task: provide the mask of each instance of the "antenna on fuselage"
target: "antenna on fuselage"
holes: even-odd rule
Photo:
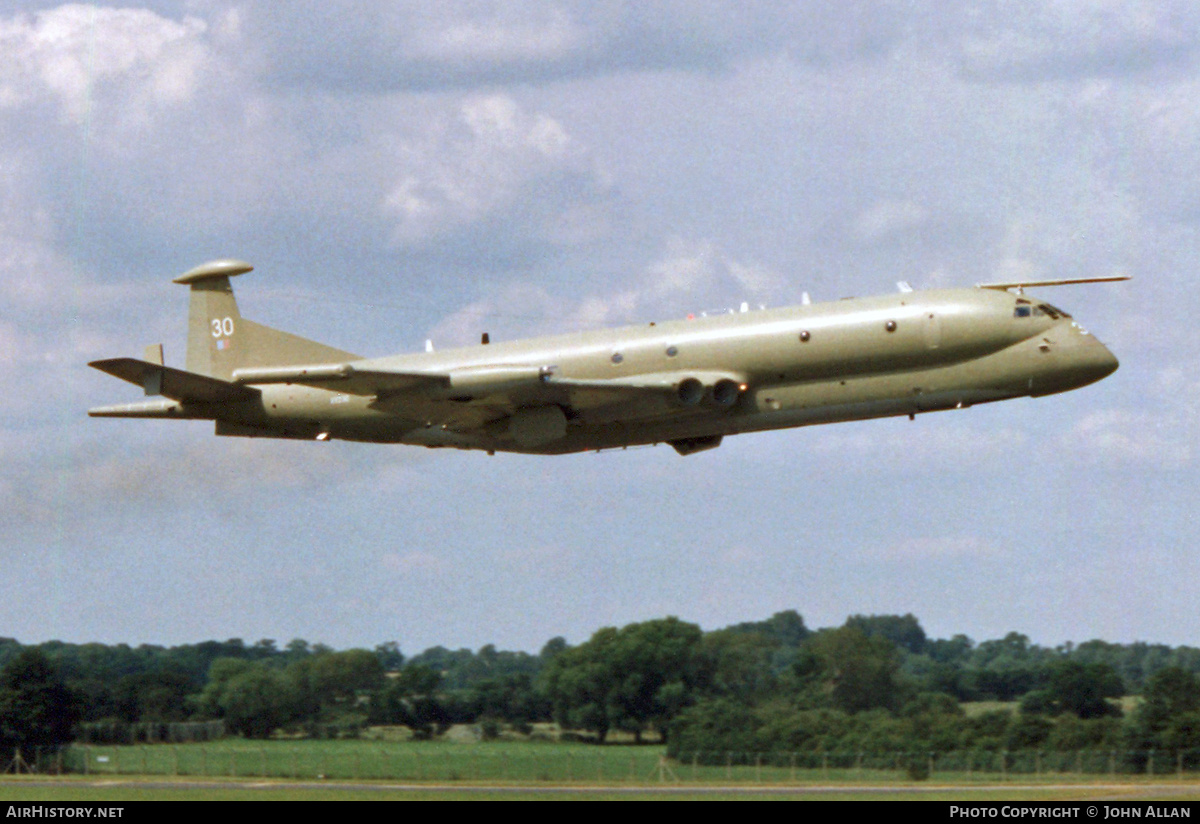
[[[801,301],[802,305],[811,305],[812,301],[808,291],[802,292]]]

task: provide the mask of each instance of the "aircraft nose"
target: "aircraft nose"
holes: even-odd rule
[[[1116,371],[1119,365],[1117,358],[1101,343],[1089,334],[1073,326],[1065,335],[1043,338],[1038,350],[1050,356],[1041,375],[1035,379],[1031,387],[1035,396],[1067,391],[1079,388],[1101,380]]]
[[[1088,335],[1066,349],[1065,367],[1063,377],[1065,383],[1069,384],[1069,388],[1078,388],[1099,381],[1116,371],[1119,365],[1118,360],[1109,349],[1093,337]]]

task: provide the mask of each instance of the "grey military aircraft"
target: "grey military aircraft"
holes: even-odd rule
[[[1025,288],[1128,279],[1122,276],[985,284],[970,288],[914,292],[904,283],[893,295],[747,311],[542,338],[490,343],[486,334],[477,346],[369,359],[241,318],[229,279],[253,268],[238,260],[216,260],[174,279],[190,288],[186,369],[164,366],[161,344],[149,347],[144,357],[97,360],[89,365],[142,387],[154,399],[90,409],[89,416],[214,420],[216,435],[324,440],[330,439],[543,454],[556,454],[667,442],[683,455],[717,447],[728,434],[964,408],[981,403],[1067,391],[1098,381],[1118,368],[1117,358],[1064,311],[1024,293]]]

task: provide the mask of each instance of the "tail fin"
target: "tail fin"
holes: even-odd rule
[[[244,319],[240,315],[229,278],[251,271],[253,266],[238,260],[224,259],[206,263],[176,278],[174,282],[191,286],[186,361],[187,371],[228,381],[236,368],[260,366],[283,366],[362,359],[356,355]]]

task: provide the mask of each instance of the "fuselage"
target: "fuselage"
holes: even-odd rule
[[[678,391],[567,406],[562,436],[528,442],[512,436],[511,427],[488,421],[490,398],[444,392],[437,402],[458,401],[471,427],[425,413],[422,403],[409,394],[390,399],[294,383],[261,385],[261,402],[223,409],[220,418],[230,430],[243,426],[292,433],[286,435],[461,448],[553,454],[663,442],[706,448],[731,434],[965,407],[980,403],[1066,391],[1097,381],[1117,369],[1117,358],[1069,316],[1033,296],[976,288],[916,292],[718,315],[352,362],[354,370],[406,373],[453,373],[473,370],[542,368],[549,388],[559,382],[676,382]],[[683,392],[690,375],[708,396],[693,404]],[[505,396],[520,408],[522,395],[519,384]],[[545,405],[546,386],[540,386],[537,403]],[[737,388],[720,396],[721,383]]]

